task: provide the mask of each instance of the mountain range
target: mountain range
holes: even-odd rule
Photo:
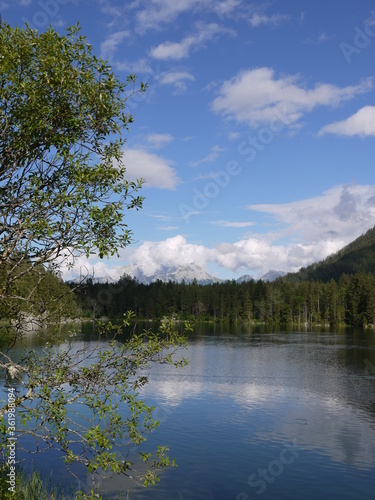
[[[151,275],[146,275],[140,267],[136,266],[125,266],[122,270],[122,274],[128,275],[136,279],[141,283],[148,284],[159,280],[165,282],[171,281],[180,283],[183,282],[189,284],[195,281],[201,285],[205,285],[224,282],[224,280],[214,277],[193,263],[187,265],[170,267],[168,266],[162,266],[159,271]],[[272,281],[281,276],[287,274],[283,272],[271,270],[262,276],[260,279],[264,281]],[[241,283],[254,280],[257,281],[251,275],[247,274],[240,277],[236,280],[237,283]]]
[[[156,273],[149,275],[145,274],[143,270],[139,266],[133,265],[124,266],[119,273],[119,278],[123,276],[128,276],[135,279],[140,283],[145,284],[149,284],[157,281],[168,282],[170,281],[180,283],[184,282],[188,284],[195,282],[200,285],[207,285],[215,283],[221,283],[227,281],[211,275],[192,262],[191,264],[179,266],[162,266]],[[273,281],[279,277],[284,276],[286,272],[270,270],[259,279],[265,281]],[[93,278],[93,283],[114,283],[119,280],[107,276]],[[258,281],[253,276],[246,274],[235,280],[238,284],[250,281]]]
[[[146,275],[140,267],[133,265],[122,267],[122,275],[127,275],[135,279],[139,282],[145,284],[149,284],[156,281],[161,281],[166,282],[170,281],[175,282],[184,282],[188,284],[192,283],[195,279],[198,284],[205,285],[224,281],[214,277],[193,263],[188,265],[178,266],[162,266],[159,271],[151,275]]]

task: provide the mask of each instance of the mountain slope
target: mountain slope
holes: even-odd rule
[[[262,275],[260,279],[263,281],[267,281],[271,282],[275,280],[280,277],[285,276],[286,273],[282,271],[269,270],[266,274]]]
[[[236,283],[240,284],[243,283],[251,281],[255,281],[255,280],[251,275],[247,274],[244,275],[236,279]]]
[[[287,280],[299,281],[306,280],[320,280],[324,282],[330,281],[332,278],[338,282],[342,274],[354,274],[359,271],[375,274],[375,227],[374,227],[344,247],[336,253],[317,263],[315,263],[305,268],[301,268],[297,273],[289,273],[286,277]]]

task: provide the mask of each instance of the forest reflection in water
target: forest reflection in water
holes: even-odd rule
[[[109,478],[100,482],[103,498],[117,498],[119,491],[128,493],[130,498],[155,499],[219,499],[247,500],[259,494],[268,499],[314,498],[349,498],[374,499],[375,486],[375,331],[308,331],[252,330],[212,324],[197,326],[189,339],[188,351],[183,353],[191,362],[183,370],[164,365],[153,365],[149,371],[149,382],[142,392],[141,397],[156,407],[155,414],[160,421],[160,428],[149,436],[148,447],[166,443],[180,467],[163,472],[160,483],[154,488],[143,489],[122,476]],[[44,454],[40,461],[33,457],[46,473],[53,470],[53,481],[62,484],[72,483],[61,462]],[[78,348],[89,345],[93,334],[88,325],[82,335],[69,341]]]

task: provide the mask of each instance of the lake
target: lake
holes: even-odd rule
[[[183,353],[191,361],[187,367],[180,369],[165,365],[152,367],[148,384],[143,391],[142,398],[156,406],[156,417],[161,421],[159,429],[148,437],[148,448],[166,444],[170,449],[169,456],[176,459],[178,467],[162,472],[160,484],[146,489],[139,487],[123,477],[113,477],[100,481],[103,498],[117,499],[119,490],[128,499],[213,500],[287,499],[375,499],[375,331],[347,331],[339,332],[317,331],[262,331],[200,325],[190,337],[188,351]],[[53,483],[73,484],[63,466],[45,454],[42,460],[44,475],[53,467]]]

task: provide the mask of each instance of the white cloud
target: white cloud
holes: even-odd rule
[[[282,246],[272,246],[271,244],[256,238],[250,238],[245,240],[241,240],[235,243],[220,243],[212,252],[211,258],[221,266],[232,271],[237,271],[242,268],[253,270],[258,269],[266,270],[273,269],[284,269],[287,261],[287,249]]]
[[[100,0],[101,10],[104,14],[111,16],[116,19],[120,19],[119,18],[123,20],[123,10],[118,6],[114,6],[109,2],[102,0]]]
[[[231,141],[238,140],[242,135],[241,133],[237,132],[230,132],[228,135],[228,139]]]
[[[284,21],[288,19],[288,16],[279,14],[268,15],[260,13],[254,12],[249,19],[249,22],[252,27],[258,27],[262,25],[278,25]]]
[[[165,85],[173,85],[176,91],[181,92],[185,91],[187,87],[187,82],[195,80],[194,76],[189,73],[185,71],[174,71],[176,72],[171,71],[162,75],[160,79],[160,84]]]
[[[222,227],[238,228],[242,228],[249,227],[254,225],[254,222],[250,222],[240,221],[236,222],[234,221],[230,221],[218,220],[216,221],[211,221],[211,224],[218,225]]]
[[[359,85],[345,87],[341,88],[334,85],[321,83],[310,89],[302,85],[298,75],[288,75],[276,78],[273,68],[264,67],[260,68],[242,71],[233,78],[223,83],[218,95],[212,103],[212,109],[217,113],[221,113],[240,122],[245,122],[255,126],[281,120],[288,125],[296,122],[306,113],[311,111],[318,106],[335,106],[360,94],[367,92],[372,88],[372,79],[369,78],[361,81]]]
[[[146,138],[147,142],[147,146],[152,149],[160,149],[164,147],[165,145],[174,140],[173,136],[169,134],[159,134],[155,133],[153,134],[148,134]]]
[[[325,192],[320,196],[295,202],[283,204],[268,204],[250,205],[248,209],[269,214],[279,223],[284,225],[283,234],[309,245],[317,245],[321,242],[332,242],[332,246],[341,245],[348,243],[367,230],[375,224],[375,185],[351,185],[345,186],[339,185]]]
[[[146,241],[138,247],[132,246],[120,251],[122,265],[130,263],[142,269],[145,275],[151,275],[160,270],[162,266],[176,266],[194,263],[205,270],[208,263],[214,264],[237,273],[248,273],[258,277],[271,269],[283,271],[295,271],[314,262],[322,260],[352,241],[375,225],[375,185],[351,185],[349,186],[336,186],[317,197],[286,204],[273,204],[251,205],[248,209],[267,214],[273,218],[278,228],[277,232],[254,234],[235,242],[224,242],[210,248],[202,245],[189,243],[184,236],[179,235],[157,242]],[[94,269],[96,277],[112,277],[117,280],[122,272],[117,260],[112,262],[80,258],[72,271],[66,271],[64,279],[71,279],[79,274],[80,269]],[[244,222],[215,221],[225,227],[246,227]],[[167,225],[158,229],[174,230],[174,227]],[[161,220],[167,220],[165,216],[155,216]]]
[[[221,152],[226,151],[218,145],[215,145],[215,146],[211,148],[211,152],[208,155],[201,159],[195,161],[191,163],[191,166],[195,167],[205,163],[210,163],[214,161],[219,157]]]
[[[159,220],[164,221],[171,220],[172,217],[168,215],[160,214],[149,214],[150,217],[155,218]]]
[[[130,37],[130,31],[124,30],[113,33],[107,37],[100,47],[101,53],[101,57],[104,59],[111,59],[121,42],[126,38]]]
[[[151,57],[158,59],[165,60],[169,59],[178,60],[187,57],[190,47],[192,44],[191,40],[185,38],[181,43],[173,42],[165,42],[151,49],[150,53]]]
[[[189,11],[193,10],[197,7],[201,7],[202,0],[152,0],[148,2],[147,7],[137,13],[138,30],[142,32],[152,29],[159,29],[162,25],[174,22],[179,15]]]
[[[320,32],[319,34],[311,36],[303,40],[302,39],[302,43],[312,45],[317,45],[325,42],[330,40],[334,38],[334,35],[328,35],[324,32]]]
[[[154,187],[162,189],[174,190],[180,181],[175,171],[171,166],[171,162],[159,156],[140,149],[126,149],[123,157],[126,169],[126,178],[129,180],[133,180],[141,178],[145,179],[145,187]]]
[[[255,234],[234,243],[222,243],[212,248],[190,244],[182,235],[157,243],[145,242],[134,254],[137,264],[141,267],[145,261],[147,270],[157,269],[159,265],[179,265],[194,262],[204,269],[209,261],[233,272],[247,272],[260,276],[271,269],[290,271],[295,271],[302,267],[323,259],[340,249],[375,225],[375,186],[337,186],[317,197],[292,203],[276,205],[250,205],[249,209],[266,213],[272,216],[281,228],[277,233]],[[216,223],[226,227],[245,227],[251,224],[227,221],[216,221]],[[283,243],[278,243],[283,237]]]
[[[195,33],[186,37],[180,42],[173,42],[167,41],[151,49],[150,54],[152,57],[160,60],[179,60],[188,57],[191,49],[196,48],[201,48],[205,42],[212,39],[215,35],[223,33],[234,33],[231,31],[223,28],[214,22],[210,24],[199,24]]]
[[[157,226],[156,229],[162,231],[175,231],[179,229],[178,226]]]
[[[148,59],[142,58],[135,61],[124,60],[120,62],[121,61],[116,61],[115,65],[118,71],[125,71],[129,74],[134,74],[138,75],[145,74],[151,75],[152,77],[156,79],[157,74],[150,65]]]
[[[147,276],[149,276],[159,271],[162,266],[181,266],[190,264],[193,262],[200,267],[205,268],[207,257],[209,250],[204,246],[187,243],[186,238],[181,235],[176,236],[159,242],[145,242],[139,247],[134,252],[131,258],[131,263],[140,267]]]
[[[234,11],[238,9],[242,3],[243,0],[225,0],[219,1],[215,0],[214,10],[215,10],[217,14],[221,17],[230,15]]]
[[[363,137],[368,136],[375,136],[375,106],[365,106],[345,120],[335,122],[325,126],[319,131],[319,135],[323,135],[328,133],[347,136],[359,136]]]
[[[259,236],[241,240],[234,243],[222,243],[212,250],[210,259],[225,268],[237,272],[241,270],[247,270],[254,274],[258,274],[259,276],[272,269],[284,271],[294,271],[315,261],[320,260],[339,249],[342,245],[336,246],[324,241],[316,245],[297,244],[283,245],[274,244]]]
[[[249,18],[248,13],[255,11],[265,10],[265,6],[250,4],[245,0],[148,0],[144,0],[145,7],[137,13],[136,19],[138,31],[142,33],[148,30],[160,30],[164,25],[172,23],[181,15],[188,13],[202,15],[202,13],[206,13],[210,15],[214,12],[222,22],[224,17]],[[279,22],[277,18],[270,22]],[[280,16],[276,13],[276,17]]]
[[[158,264],[169,265],[187,264],[194,262],[204,269],[208,261],[235,272],[244,272],[248,270],[251,274],[260,276],[271,269],[293,271],[320,260],[337,251],[375,225],[375,186],[337,186],[317,197],[292,203],[276,205],[250,205],[249,209],[270,214],[281,228],[277,233],[255,234],[234,243],[223,243],[211,248],[188,243],[184,237],[180,235],[163,242],[153,243],[143,243],[141,252],[136,251],[135,256],[137,263],[141,267],[144,260],[148,268],[156,269]],[[243,223],[218,221],[218,223],[227,227],[244,227]],[[282,238],[284,243],[278,243]]]
[[[84,255],[75,259],[73,267],[62,267],[62,274],[64,281],[72,281],[78,278],[81,280],[89,277],[94,278],[101,278],[110,281],[118,281],[123,273],[123,265],[119,264],[115,265],[107,259],[100,260],[96,257],[86,258]]]
[[[252,28],[257,28],[261,26],[276,26],[289,19],[288,15],[276,13],[272,14],[267,14],[266,11],[270,6],[270,2],[249,2],[245,0],[224,0],[220,1],[216,0],[212,0],[209,4],[212,9],[217,13],[222,21],[225,16],[237,19],[246,20]]]

